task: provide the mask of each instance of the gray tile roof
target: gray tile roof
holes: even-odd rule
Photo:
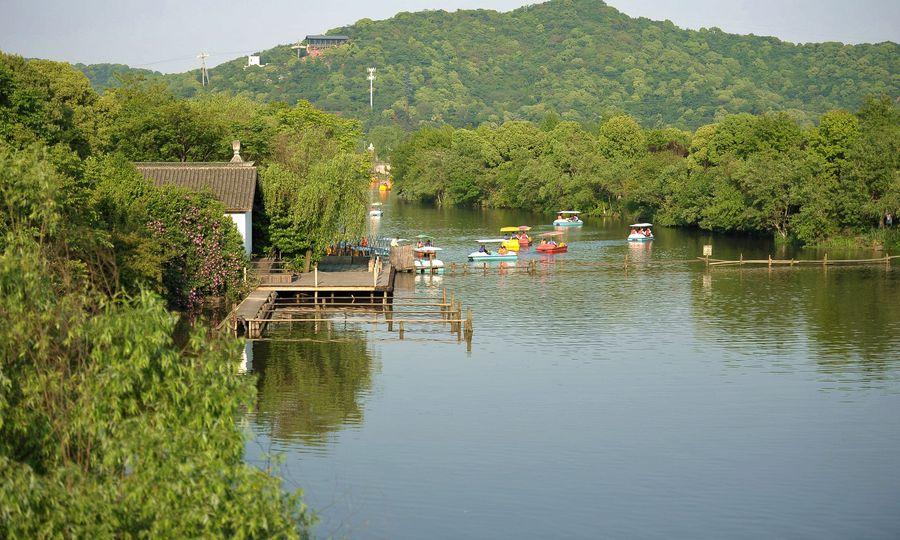
[[[257,168],[250,163],[204,162],[185,163],[175,162],[138,162],[134,165],[144,178],[151,180],[158,186],[170,184],[197,191],[209,189],[217,199],[226,206],[226,213],[242,213],[252,210],[257,178]]]

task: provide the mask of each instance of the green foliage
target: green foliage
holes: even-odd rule
[[[165,77],[180,96],[222,91],[267,101],[295,102],[304,98],[322,109],[362,120],[368,129],[384,124],[409,130],[442,123],[462,127],[517,119],[540,122],[553,110],[563,119],[590,124],[617,114],[627,114],[652,127],[671,125],[692,129],[720,120],[729,114],[788,111],[804,125],[811,125],[816,117],[834,108],[856,109],[867,94],[899,95],[900,52],[896,43],[849,45],[837,43],[791,44],[772,37],[731,35],[718,29],[684,30],[669,22],[630,17],[596,0],[554,0],[501,13],[485,10],[403,12],[385,21],[362,20],[333,32],[351,36],[351,44],[326,51],[321,57],[297,59],[288,43],[260,52],[267,66],[248,68],[243,57],[210,69],[211,86],[201,90],[196,71]],[[367,66],[378,66],[374,110],[370,110],[364,86]]]
[[[781,240],[795,239],[812,244],[837,235],[876,227],[885,214],[900,209],[899,108],[886,99],[871,99],[856,116],[841,110],[824,114],[818,127],[805,130],[786,113],[725,115],[719,123],[702,126],[692,134],[672,128],[644,130],[632,117],[617,115],[600,124],[596,137],[578,123],[551,120],[541,129],[532,123],[513,121],[500,125],[484,124],[475,130],[427,127],[410,135],[396,147],[394,165],[397,192],[403,197],[446,204],[479,204],[551,212],[562,207],[577,207],[591,214],[623,213],[669,225],[692,226],[713,230],[774,234]]]
[[[19,230],[6,231],[0,262],[0,469],[0,535],[11,538],[67,536],[82,537],[137,536],[165,537],[206,536],[297,536],[311,521],[297,495],[284,494],[277,479],[242,462],[243,444],[236,422],[243,407],[249,406],[253,391],[250,381],[237,373],[237,342],[207,338],[205,329],[197,326],[183,347],[172,342],[175,320],[158,298],[146,293],[131,299],[112,300],[87,292],[58,271],[60,264],[42,254],[41,244]]]
[[[221,295],[234,291],[243,254],[239,236],[210,194],[156,188],[144,180],[123,156],[94,154],[98,132],[87,112],[97,97],[63,66],[1,56],[4,99],[0,104],[0,353],[0,536],[7,538],[58,537],[305,537],[312,520],[296,493],[286,493],[272,473],[243,464],[244,439],[237,426],[238,417],[253,401],[253,380],[238,374],[239,343],[211,335],[200,323],[179,344],[174,341],[176,317],[144,284],[167,294],[170,306],[183,307],[206,295]]]

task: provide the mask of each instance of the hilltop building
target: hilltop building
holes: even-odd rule
[[[311,57],[316,57],[322,54],[325,49],[344,45],[348,43],[350,39],[347,35],[307,35],[304,40],[306,43],[305,54]]]
[[[244,162],[240,155],[240,141],[235,141],[231,144],[235,155],[230,162],[196,162],[192,163],[174,162],[136,162],[135,166],[142,176],[160,186],[169,184],[196,191],[210,191],[225,207],[225,213],[234,223],[243,240],[245,253],[249,256],[252,252],[252,210],[258,174],[253,162]]]

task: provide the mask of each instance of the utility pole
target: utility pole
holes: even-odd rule
[[[201,52],[197,57],[201,63],[201,83],[205,88],[209,83],[208,70],[207,72],[206,60],[209,56],[209,54],[205,52]]]
[[[373,109],[373,83],[376,77],[375,75],[376,69],[375,67],[367,68],[368,74],[367,78],[370,83],[370,109]]]
[[[295,49],[297,53],[298,60],[301,56],[301,50],[303,47],[300,40],[298,40],[295,45],[291,46],[291,49]]]

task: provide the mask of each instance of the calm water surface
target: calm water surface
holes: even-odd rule
[[[319,536],[376,538],[900,538],[900,270],[880,267],[777,269],[717,268],[678,262],[695,257],[711,242],[718,258],[821,257],[817,252],[777,252],[771,242],[659,228],[652,245],[627,245],[625,223],[590,219],[582,230],[569,232],[571,252],[542,262],[539,275],[480,273],[429,278],[402,276],[403,294],[439,297],[444,286],[475,311],[475,330],[471,353],[444,332],[409,331],[401,343],[382,326],[337,324],[316,334],[302,329],[277,334],[285,339],[331,338],[339,342],[263,341],[249,345],[259,390],[258,407],[249,417],[248,461],[263,464],[267,453],[283,456],[278,469],[290,487],[304,488],[306,502],[319,513]],[[389,200],[377,233],[409,237],[423,231],[434,235],[445,262],[463,262],[479,237],[496,236],[501,225],[546,224],[554,218],[516,212],[425,208]],[[628,272],[618,266],[629,256]]]

